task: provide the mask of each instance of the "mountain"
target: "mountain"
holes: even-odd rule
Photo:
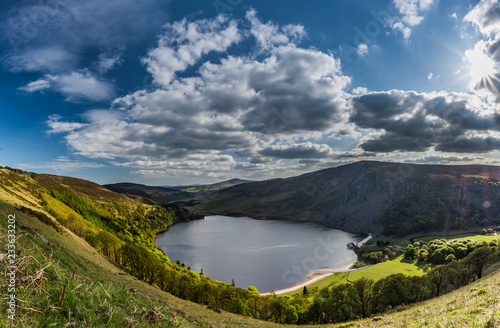
[[[267,219],[313,221],[346,231],[402,236],[410,234],[434,231],[461,231],[486,227],[500,224],[500,167],[483,165],[424,165],[389,163],[370,161],[364,161],[284,179],[277,179],[241,184],[209,193],[200,199],[200,203],[189,210],[205,215],[215,214],[233,216],[246,216],[257,219]]]
[[[143,198],[157,203],[166,205],[167,204],[188,202],[193,199],[193,194],[182,190],[172,188],[164,187],[147,186],[142,184],[138,184],[126,182],[124,183],[108,184],[103,186],[106,188],[117,193],[142,197]]]
[[[236,179],[229,180],[217,183],[206,185],[167,187],[159,186],[160,187],[148,186],[142,184],[128,183],[129,182],[103,185],[106,188],[115,192],[130,195],[139,196],[159,204],[166,205],[175,205],[179,207],[193,206],[198,203],[198,198],[201,197],[208,193],[237,185],[243,184],[251,182],[246,180]]]
[[[180,189],[184,191],[194,192],[198,192],[211,191],[218,190],[230,187],[237,185],[253,182],[254,181],[249,180],[235,179],[231,179],[229,180],[220,182],[212,184],[205,185],[201,185],[185,186],[173,187],[176,189]]]

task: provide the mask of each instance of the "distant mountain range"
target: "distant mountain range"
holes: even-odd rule
[[[297,177],[239,184],[207,194],[197,200],[198,204],[192,206],[189,210],[205,215],[216,214],[234,216],[247,216],[257,219],[268,219],[314,221],[345,231],[382,234],[399,236],[432,231],[462,231],[500,225],[500,167],[481,165],[419,165],[363,161],[356,163],[305,174]]]
[[[129,182],[103,185],[108,189],[119,193],[138,196],[148,199],[156,203],[166,205],[175,205],[181,207],[188,206],[192,206],[198,203],[197,199],[204,196],[209,193],[222,189],[246,183],[252,182],[252,181],[237,179],[233,179],[213,184],[203,185],[179,186],[174,187],[158,186],[147,186],[142,184],[130,183]]]
[[[169,188],[148,186],[130,183],[121,183],[104,186],[116,192],[139,196],[164,205],[175,205],[184,209],[185,217],[195,218],[200,215],[211,215],[246,216],[256,219],[269,219],[319,222],[345,231],[400,236],[423,233],[452,231],[457,232],[500,226],[500,167],[483,165],[424,165],[363,161],[355,163],[305,174],[295,177],[262,181],[250,181],[234,179],[210,185]]]

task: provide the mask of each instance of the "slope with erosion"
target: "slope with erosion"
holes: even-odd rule
[[[459,230],[500,224],[500,188],[500,167],[477,165],[462,166],[440,165],[413,165],[365,161],[310,173],[295,177],[242,184],[214,192],[205,196],[198,205],[191,207],[191,211],[206,215],[215,214],[234,216],[247,216],[257,219],[281,219],[320,222],[332,227],[351,232],[378,233],[388,235],[404,235],[421,232]]]

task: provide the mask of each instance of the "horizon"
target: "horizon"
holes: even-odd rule
[[[259,181],[276,178],[285,178],[362,161],[443,165],[499,165],[500,144],[500,5],[498,1],[389,0],[373,3],[362,1],[320,1],[310,4],[295,0],[291,2],[201,1],[120,0],[109,4],[91,0],[84,3],[62,0],[53,0],[37,4],[23,0],[4,3],[0,10],[0,37],[5,45],[0,50],[3,119],[0,123],[0,165],[33,172],[77,177],[101,184],[129,182],[159,186],[209,184],[235,179]]]
[[[138,182],[126,181],[114,181],[106,183],[101,183],[75,175],[63,175],[48,173],[40,173],[32,171],[23,171],[29,173],[53,175],[85,180],[98,184],[102,186],[120,184],[129,184],[142,185],[146,187],[175,188],[197,187],[210,185],[237,180],[245,181],[249,183],[258,182],[262,182],[277,179],[284,179],[293,178],[321,171],[338,168],[344,166],[352,165],[367,162],[371,163],[392,164],[405,167],[398,168],[399,173],[405,170],[412,170],[406,166],[416,165],[417,166],[465,166],[496,167],[500,167],[500,165],[488,164],[479,164],[475,163],[467,164],[461,164],[451,163],[445,164],[423,163],[411,163],[387,161],[367,160],[361,160],[353,162],[344,163],[334,167],[321,168],[317,170],[304,172],[300,172],[296,175],[281,177],[276,177],[259,180],[249,180],[231,177],[233,178],[207,183],[200,183],[172,185],[164,185],[146,184]],[[5,168],[18,169],[18,168],[0,165],[0,168]],[[396,172],[385,172],[390,174]]]

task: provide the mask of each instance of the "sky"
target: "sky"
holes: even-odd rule
[[[496,0],[391,0],[369,1],[354,0],[278,1],[221,0],[209,1],[182,0],[37,0],[4,0],[0,5],[0,164],[34,172],[80,177],[103,184],[127,181],[152,185],[183,185],[214,182],[237,178],[257,180],[291,176],[362,160],[439,164],[500,164],[500,3]]]

